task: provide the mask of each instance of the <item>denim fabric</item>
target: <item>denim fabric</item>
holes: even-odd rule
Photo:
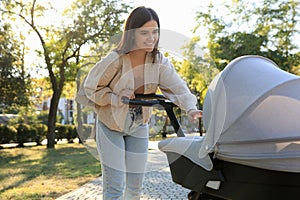
[[[135,108],[130,108],[130,111],[127,116],[126,120],[126,124],[123,132],[112,131],[99,121],[97,124],[97,135],[96,133],[97,148],[100,155],[103,183],[103,200],[136,200],[140,199],[140,195],[147,162],[148,148],[148,124],[143,124],[142,117],[142,113]]]

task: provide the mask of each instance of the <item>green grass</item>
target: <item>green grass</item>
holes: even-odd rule
[[[47,200],[54,199],[77,188],[101,175],[101,171],[100,162],[93,157],[82,144],[74,143],[72,144],[57,144],[54,149],[47,149],[46,146],[39,146],[19,148],[8,148],[0,149],[0,200],[6,200],[10,199],[17,200],[35,200],[40,199]]]

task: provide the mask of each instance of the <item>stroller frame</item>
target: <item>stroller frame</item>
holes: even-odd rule
[[[221,199],[248,200],[289,199],[295,199],[296,197],[300,197],[300,173],[284,172],[257,168],[220,160],[216,158],[213,159],[214,167],[212,171],[208,171],[197,165],[184,156],[171,152],[166,152],[172,176],[174,182],[181,185],[186,188],[190,189],[189,199]],[[212,188],[208,185],[211,182],[220,184],[218,188]]]
[[[277,171],[248,166],[221,160],[215,158],[213,154],[210,154],[210,157],[213,162],[213,169],[208,171],[192,162],[191,160],[184,156],[173,152],[165,152],[167,157],[173,181],[178,184],[192,191],[188,195],[188,199],[195,200],[209,200],[233,199],[236,200],[260,200],[291,199],[296,199],[300,197],[300,173]],[[173,111],[174,104],[161,95],[149,94],[151,95],[137,95],[134,100],[124,98],[123,103],[131,105],[152,106],[159,104],[165,108],[172,125],[178,137],[185,137],[181,127]]]

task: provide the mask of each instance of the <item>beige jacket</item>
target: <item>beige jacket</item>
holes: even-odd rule
[[[128,105],[119,105],[118,100],[118,96],[123,89],[134,89],[134,76],[132,70],[131,62],[128,54],[122,55],[112,51],[92,68],[88,74],[84,84],[84,87],[87,97],[96,104],[95,109],[98,119],[108,127],[113,130],[121,132],[123,129],[128,110]],[[159,53],[156,57],[156,62],[152,64],[152,58],[150,54],[147,54],[145,63],[144,74],[144,94],[156,94],[158,87],[165,96],[182,109],[187,111],[198,108],[196,106],[197,102],[196,97],[191,93],[186,84],[179,76],[176,72],[173,66],[163,54]],[[150,118],[152,109],[148,107],[143,107],[143,117],[144,123],[148,122]]]

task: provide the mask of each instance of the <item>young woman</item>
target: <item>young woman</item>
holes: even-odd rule
[[[96,134],[97,147],[100,157],[102,169],[103,183],[103,199],[121,199],[132,200],[139,199],[147,161],[148,143],[148,124],[151,114],[151,108],[138,106],[132,107],[122,103],[122,97],[135,98],[135,94],[154,94],[159,88],[164,95],[181,108],[187,112],[190,118],[195,119],[202,116],[202,112],[196,108],[196,97],[189,90],[185,82],[181,79],[168,59],[163,56],[158,50],[158,45],[160,33],[160,26],[159,19],[155,11],[150,8],[142,7],[137,7],[130,14],[126,22],[121,41],[116,49],[111,52],[91,69],[84,84],[85,91],[89,99],[96,103],[95,109],[98,120]]]

